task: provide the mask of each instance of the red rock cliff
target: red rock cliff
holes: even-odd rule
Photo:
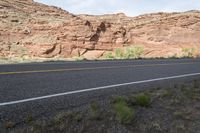
[[[47,57],[63,57],[84,56],[88,58],[93,57],[99,57],[103,55],[105,51],[111,51],[116,48],[131,45],[143,45],[145,49],[145,57],[166,57],[180,54],[183,48],[194,48],[198,50],[200,49],[200,11],[192,11],[181,13],[162,13],[148,14],[135,17],[127,17],[122,13],[110,15],[95,16],[85,15],[75,15],[56,7],[52,7],[34,2],[31,0],[0,0],[0,56],[5,57],[19,56],[20,57],[24,56]]]

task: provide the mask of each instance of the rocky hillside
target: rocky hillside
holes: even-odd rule
[[[113,51],[117,48],[135,45],[141,45],[144,49],[144,57],[162,57],[181,56],[183,48],[194,48],[196,52],[195,55],[200,55],[200,11],[190,11],[182,13],[163,13],[147,14],[135,17],[128,17],[122,13],[98,16],[84,15],[75,15],[56,7],[52,7],[35,2],[31,0],[0,0],[0,57],[22,57],[26,56],[33,57],[48,57],[46,58],[60,57],[65,58],[81,56],[87,58],[98,58],[103,56],[107,51]]]

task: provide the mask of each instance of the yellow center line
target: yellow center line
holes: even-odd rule
[[[134,68],[137,67],[148,67],[161,66],[165,66],[180,65],[187,65],[196,63],[198,62],[189,62],[185,63],[178,63],[162,64],[154,64],[138,65],[128,65],[124,66],[126,65],[120,66],[111,66],[105,67],[107,66],[103,67],[96,67],[80,68],[74,68],[58,69],[42,70],[35,70],[25,71],[21,71],[5,72],[0,72],[0,75],[6,75],[19,74],[23,74],[38,73],[56,72],[72,71],[76,71],[91,70],[107,69],[125,68],[134,67]]]

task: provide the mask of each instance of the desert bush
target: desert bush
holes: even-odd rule
[[[108,59],[113,59],[114,57],[112,53],[113,52],[108,52],[105,54],[105,58]]]
[[[185,57],[193,57],[195,55],[196,49],[194,48],[183,48],[182,50],[184,58]]]
[[[119,100],[114,103],[114,107],[116,114],[117,119],[120,123],[125,124],[131,124],[132,120],[133,122],[134,116],[134,111],[128,104],[125,100],[119,99],[121,100]]]
[[[118,48],[115,50],[115,57],[116,59],[120,59],[124,58],[124,51],[123,53],[122,49]]]
[[[81,61],[86,60],[83,56],[78,56],[73,58],[75,59],[73,60],[77,61]]]
[[[124,102],[128,102],[128,98],[124,96],[114,96],[113,98],[112,96],[111,102],[115,104],[115,103]]]
[[[132,46],[128,47],[124,48],[126,49],[121,49],[119,48],[115,49],[114,54],[113,54],[110,52],[109,51],[106,55],[105,53],[105,58],[108,59],[136,59],[140,58],[143,54],[144,52],[144,48],[141,46]]]
[[[143,107],[147,107],[150,106],[151,99],[149,95],[147,94],[141,93],[143,94],[139,94],[135,96],[135,100],[136,104]]]
[[[137,59],[141,57],[141,56],[144,52],[144,48],[140,46],[134,46],[130,47],[127,47],[125,51],[125,58],[129,59],[132,58]]]
[[[132,120],[133,122],[134,116],[134,110],[128,103],[128,98],[123,96],[117,96],[112,98],[112,103],[114,104],[114,108],[116,115],[118,121],[123,124],[131,124]]]

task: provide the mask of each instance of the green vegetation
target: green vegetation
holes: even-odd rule
[[[90,105],[90,118],[94,120],[100,120],[101,118],[101,113],[100,108],[97,104],[96,102],[92,102]]]
[[[136,59],[140,58],[143,54],[144,52],[144,48],[140,46],[133,46],[131,47],[127,47],[126,49],[125,56],[124,54],[125,58],[130,59],[131,58]]]
[[[112,54],[112,52],[109,52],[105,54],[105,58],[108,59],[113,59],[114,57]]]
[[[195,48],[183,48],[182,50],[183,54],[183,57],[194,57],[196,50]]]
[[[82,56],[79,56],[72,58],[76,61],[80,61],[87,60]]]
[[[70,114],[70,112],[60,112],[62,113],[58,113],[55,117],[54,115],[53,122],[56,124],[60,124],[61,123],[66,119],[67,119]]]
[[[55,117],[54,115],[53,122],[53,123],[57,124],[55,125],[62,123],[67,120],[73,121],[76,122],[80,122],[82,119],[82,115],[78,112],[60,112],[62,113],[58,113]]]
[[[147,107],[150,106],[151,100],[150,96],[147,94],[141,93],[143,94],[140,94],[135,96],[136,102],[136,104],[143,107]]]
[[[104,57],[107,59],[137,59],[142,57],[140,56],[142,56],[144,52],[144,48],[141,46],[132,46],[128,47],[124,48],[126,49],[120,48],[115,49],[114,53],[110,52],[106,53]]]
[[[114,108],[116,113],[117,119],[120,123],[127,124],[131,124],[134,118],[134,112],[133,108],[131,108],[128,104],[125,99],[119,97],[118,100],[117,98],[114,104]]]
[[[124,51],[123,53],[122,49],[118,48],[115,50],[115,58],[118,59],[123,59],[124,57]]]
[[[112,96],[111,103],[115,104],[116,103],[123,102],[127,102],[128,104],[128,98],[124,96],[114,96],[113,98]]]

